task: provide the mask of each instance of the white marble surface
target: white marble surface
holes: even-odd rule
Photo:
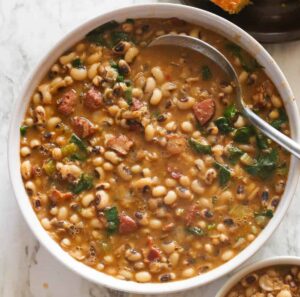
[[[31,233],[22,217],[15,201],[9,181],[7,168],[6,145],[10,112],[14,106],[13,101],[17,99],[19,92],[28,74],[50,47],[67,32],[82,22],[105,11],[134,3],[145,3],[158,2],[154,0],[46,0],[0,0],[0,132],[0,191],[1,195],[0,214],[0,297],[85,297],[128,296],[121,293],[113,292],[97,286],[83,279],[66,269],[41,247]],[[249,262],[270,256],[279,255],[300,255],[300,234],[297,228],[297,219],[300,215],[299,189],[287,215],[277,231],[267,243]],[[300,104],[300,42],[286,44],[267,46],[267,48],[281,67],[288,79]],[[172,294],[172,296],[198,296],[213,297],[218,289],[225,279],[222,279],[206,287],[179,294]],[[179,2],[175,0],[169,2]]]

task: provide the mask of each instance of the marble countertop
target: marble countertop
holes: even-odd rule
[[[88,282],[64,267],[43,248],[38,243],[27,226],[17,206],[8,177],[6,147],[10,111],[14,108],[14,103],[27,76],[48,49],[67,32],[82,22],[103,12],[116,8],[136,3],[167,2],[177,3],[177,0],[169,1],[145,0],[54,0],[43,1],[39,0],[0,0],[0,95],[2,104],[0,108],[0,120],[2,124],[0,128],[0,191],[1,195],[0,218],[0,297],[100,297],[127,296],[131,295],[112,291]],[[300,234],[296,226],[297,219],[300,215],[300,201],[297,196],[300,192],[299,186],[296,196],[284,220],[276,232],[267,243],[249,262],[275,255],[300,255]],[[296,96],[300,101],[300,41],[286,44],[265,46],[276,60],[287,77]],[[224,278],[204,288],[199,288],[184,293],[172,294],[172,296],[199,296],[212,297],[225,280]]]

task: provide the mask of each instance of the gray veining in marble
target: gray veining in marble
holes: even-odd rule
[[[60,38],[78,24],[105,11],[135,3],[167,2],[151,0],[51,0],[0,0],[0,123],[0,191],[1,195],[0,218],[0,297],[7,297],[118,297],[124,297],[129,295],[102,288],[85,280],[68,270],[59,263],[43,248],[39,244],[28,229],[17,207],[8,178],[7,168],[6,145],[10,112],[13,108],[21,88],[29,73],[49,48]],[[271,256],[278,255],[300,255],[300,233],[297,227],[300,210],[299,189],[289,210],[288,214],[276,232],[267,243],[249,262]],[[267,48],[285,73],[293,89],[296,96],[300,101],[300,41],[287,44],[267,46]],[[204,288],[195,289],[184,293],[172,294],[172,296],[199,296],[212,297],[225,280],[224,278]],[[177,3],[177,0],[169,2]]]

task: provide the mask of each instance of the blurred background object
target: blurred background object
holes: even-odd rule
[[[276,43],[300,39],[300,0],[252,0],[252,4],[248,5],[238,14],[229,14],[213,3],[209,0],[182,0],[183,3],[209,11],[219,15],[227,19],[241,27],[247,31],[258,40],[265,43]]]

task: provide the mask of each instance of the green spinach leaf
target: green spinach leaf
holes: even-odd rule
[[[223,117],[219,117],[219,118],[215,120],[215,124],[218,128],[221,134],[227,134],[233,131],[234,131],[234,129],[231,125],[230,121],[227,118]]]
[[[202,75],[202,79],[206,81],[210,80],[212,77],[213,76],[211,71],[209,67],[210,66],[205,65],[203,66],[202,67],[201,71]]]
[[[233,137],[234,141],[238,142],[239,143],[248,144],[251,136],[253,136],[255,131],[254,130],[252,126],[245,126],[247,127],[243,127],[236,130]]]
[[[207,154],[211,154],[211,146],[209,145],[204,145],[197,141],[192,138],[189,138],[188,141],[189,146],[196,152],[198,153]]]
[[[205,232],[199,227],[193,226],[189,226],[191,227],[187,227],[186,230],[187,232],[199,237],[204,236]]]
[[[91,189],[93,186],[93,177],[87,174],[82,174],[78,183],[74,185],[71,189],[71,191],[75,194],[79,194],[84,191],[87,190]]]
[[[240,158],[244,153],[242,150],[237,147],[231,146],[228,150],[228,155],[229,153],[228,158],[229,162],[234,165],[238,162]]]
[[[219,183],[221,187],[224,187],[229,181],[231,177],[231,175],[230,171],[228,167],[217,162],[215,162],[215,168],[218,169],[219,173]]]
[[[116,207],[112,207],[104,210],[104,214],[107,221],[107,227],[106,227],[109,234],[113,234],[114,233],[118,230],[119,224],[120,223],[119,220],[118,210]]]

